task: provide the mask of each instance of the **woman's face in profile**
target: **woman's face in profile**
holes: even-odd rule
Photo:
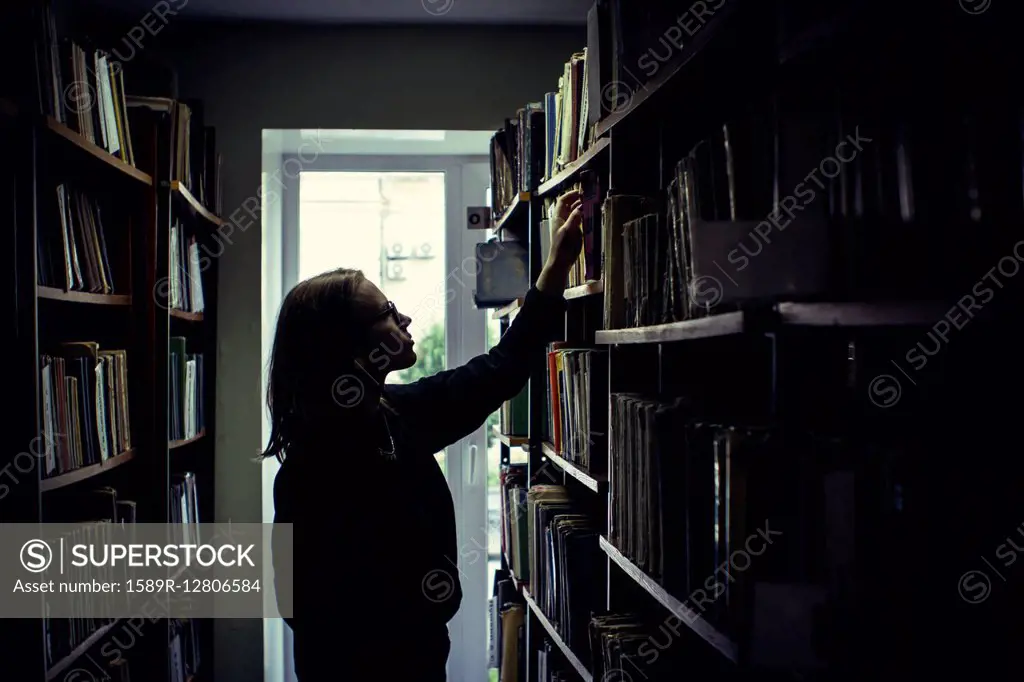
[[[414,349],[414,341],[407,330],[412,319],[398,311],[379,288],[368,280],[363,280],[356,293],[357,310],[360,318],[367,321],[367,335],[370,346],[366,356],[376,371],[383,373],[402,370],[414,365],[417,359]]]

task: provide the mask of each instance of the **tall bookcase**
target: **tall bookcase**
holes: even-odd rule
[[[66,53],[53,50],[51,58],[60,62],[63,87],[41,95],[38,89],[52,86],[45,61],[46,3],[26,3],[17,10],[25,28],[21,43],[37,66],[6,82],[0,117],[6,160],[2,201],[7,249],[5,303],[12,326],[11,400],[3,460],[7,479],[0,505],[0,521],[7,523],[87,523],[100,522],[176,523],[213,521],[217,296],[217,259],[224,247],[217,230],[225,224],[215,213],[216,175],[179,183],[171,173],[176,138],[169,116],[127,105],[134,92],[118,90],[119,83],[93,61],[70,82]],[[2,621],[6,656],[0,677],[28,682],[73,679],[199,682],[212,676],[212,628],[206,623],[188,623],[151,612],[83,625],[49,624],[40,618]],[[70,342],[96,342],[95,351],[124,350],[122,358],[103,360],[105,427],[71,417],[83,404],[58,400],[54,387],[58,376],[51,357],[63,357],[65,370],[82,350],[68,351]],[[115,137],[114,119],[97,112],[88,132],[81,122],[111,102],[123,152],[113,153],[104,141]],[[192,263],[172,255],[172,227],[202,260]],[[177,366],[172,355],[176,345],[198,367]],[[87,429],[95,437],[94,450],[75,444],[75,434],[86,440]],[[93,373],[99,356],[86,349],[85,366]],[[59,41],[82,41],[78,34],[59,32]],[[195,198],[203,183],[209,207]],[[78,42],[92,61],[95,45]],[[78,241],[66,247],[59,241],[72,235]],[[113,82],[109,101],[99,94]],[[184,433],[175,424],[193,418]],[[45,446],[53,442],[53,460]],[[86,396],[95,408],[95,393]]]
[[[603,585],[591,617],[625,616],[639,626],[618,640],[626,659],[569,645],[564,614],[541,606],[534,577],[513,581],[526,611],[525,681],[536,682],[542,665],[566,678],[610,682],[691,679],[890,679],[948,668],[973,674],[1007,660],[1013,641],[993,625],[1009,615],[1021,588],[1004,586],[999,600],[987,600],[1004,574],[992,562],[1017,526],[1021,465],[1003,453],[1014,437],[984,424],[1020,408],[1017,396],[995,396],[985,383],[1019,380],[1018,335],[1007,322],[1022,300],[1017,272],[1024,214],[1024,119],[1018,49],[988,2],[882,10],[877,3],[726,0],[628,13],[620,2],[599,0],[592,11],[587,53],[602,63],[587,75],[600,94],[601,111],[574,160],[532,184],[515,184],[517,200],[495,208],[496,224],[529,234],[531,283],[539,275],[546,204],[590,172],[600,179],[595,214],[607,221],[608,196],[640,196],[649,202],[641,213],[672,223],[673,203],[697,200],[674,197],[683,158],[703,199],[721,193],[725,210],[679,218],[683,257],[663,256],[676,242],[631,242],[652,259],[648,295],[661,305],[670,290],[684,299],[676,310],[670,301],[647,322],[607,325],[606,257],[598,238],[585,257],[602,262],[601,277],[568,288],[564,347],[596,351],[607,384],[589,384],[590,399],[603,405],[606,433],[594,433],[594,412],[582,431],[606,449],[607,467],[589,472],[554,447],[548,433],[547,359],[539,357],[531,371],[528,485],[561,484],[599,533]],[[784,221],[784,208],[817,168],[822,184],[815,199],[799,204],[813,219]],[[922,29],[938,44],[955,33],[969,56],[960,64],[906,35]],[[983,473],[965,478],[963,463],[947,452],[973,442],[983,449]],[[706,178],[701,156],[720,139],[728,161]],[[835,152],[841,141],[860,144],[860,159]],[[519,301],[495,312],[506,329]],[[997,85],[973,88],[971,74],[983,73]],[[562,576],[559,590],[588,577],[581,573]],[[1000,284],[979,285],[1002,262]],[[627,60],[655,67],[646,79]],[[529,151],[515,163],[530,166]]]

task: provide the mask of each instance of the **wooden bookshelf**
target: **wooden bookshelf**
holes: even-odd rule
[[[170,241],[171,225],[180,224],[185,245],[217,253],[215,229],[224,222],[196,201],[194,194],[171,182],[170,173],[177,149],[169,115],[156,111],[116,110],[118,133],[128,132],[136,166],[128,164],[76,131],[78,116],[65,98],[40,98],[37,91],[17,100],[42,106],[0,118],[0,145],[10,156],[0,179],[0,202],[11,218],[6,253],[10,254],[7,271],[12,272],[8,314],[13,330],[11,384],[19,399],[9,418],[10,453],[24,453],[31,443],[36,470],[25,475],[24,458],[0,464],[18,467],[18,483],[4,493],[4,517],[12,522],[38,523],[59,517],[66,522],[88,521],[65,503],[66,495],[110,484],[121,500],[134,502],[136,522],[165,524],[177,519],[171,512],[182,507],[172,489],[183,473],[194,474],[199,523],[214,522],[217,292],[218,260],[211,257],[200,274],[206,309],[200,314],[169,309],[160,284],[171,282]],[[48,477],[42,475],[37,444],[51,437],[50,410],[76,404],[70,401],[58,402],[67,392],[52,390],[55,366],[43,367],[41,355],[64,357],[61,344],[71,341],[96,342],[100,350],[124,350],[127,363],[127,415],[132,447],[102,462]],[[119,292],[107,295],[43,285],[47,259],[59,261],[61,232],[49,223],[55,203],[54,188],[60,184],[98,202],[112,219],[102,221],[104,249],[100,275],[115,275]],[[93,671],[98,649],[115,625],[108,625],[79,642],[45,642],[42,603],[36,625],[15,623],[4,629],[5,643],[20,654],[3,666],[2,677],[28,682],[61,679],[78,668]],[[172,440],[171,349],[181,350],[180,337],[188,360],[202,356],[202,429],[196,439]],[[167,682],[170,656],[155,634],[125,653],[134,680]],[[62,15],[63,6],[51,6],[60,39],[76,42],[92,66],[91,46]],[[206,180],[206,195],[217,189],[218,174],[198,166],[215,152],[210,134],[204,154],[191,154],[192,168],[178,170]],[[198,643],[204,670],[195,671],[201,678],[214,669],[213,628],[200,628]],[[49,67],[40,63],[28,80],[38,79],[59,95],[76,76],[68,63],[61,84],[53,83]],[[149,72],[135,63],[126,63],[125,85],[141,87]],[[213,133],[203,123],[202,107],[193,108],[192,133]],[[92,432],[92,443],[99,443],[96,423],[80,416],[78,423]],[[81,242],[74,245],[85,274]],[[68,376],[77,377],[79,369],[67,362]],[[55,239],[59,247],[37,243],[37,239]],[[105,390],[103,409],[114,409]],[[60,107],[65,125],[50,106]]]
[[[586,682],[593,682],[593,678],[590,672],[570,648],[563,640],[555,627],[546,616],[532,597],[527,587],[523,587],[522,594],[529,607],[551,639],[576,671],[582,680]]]
[[[66,291],[53,287],[38,285],[37,290],[39,298],[51,300],[98,305],[121,306],[131,306],[131,294],[116,294],[112,295],[78,291]]]
[[[620,28],[614,45],[602,43],[591,52],[619,60],[617,73],[600,75],[603,111],[584,154],[530,190],[526,213],[531,283],[543,265],[541,223],[557,193],[595,170],[597,195],[588,199],[603,210],[610,195],[644,196],[663,221],[674,206],[673,232],[661,222],[636,223],[619,255],[645,247],[664,257],[622,273],[654,298],[652,312],[671,323],[604,329],[606,273],[565,291],[564,347],[601,349],[603,381],[584,385],[609,439],[636,415],[618,409],[612,394],[639,396],[664,419],[641,445],[607,453],[608,476],[592,475],[554,451],[549,432],[548,367],[540,357],[530,365],[527,485],[563,485],[573,512],[587,515],[608,573],[602,594],[585,596],[593,611],[630,615],[654,632],[673,614],[685,625],[680,647],[664,651],[665,679],[687,676],[715,679],[728,670],[759,680],[766,664],[784,680],[852,673],[848,651],[857,650],[858,678],[889,665],[893,649],[860,646],[874,638],[897,641],[912,621],[915,644],[897,652],[907,670],[928,656],[931,619],[918,605],[944,599],[940,590],[924,598],[914,577],[877,578],[871,561],[905,563],[904,549],[926,534],[932,513],[984,507],[991,523],[1015,500],[1024,475],[961,485],[960,465],[929,458],[954,430],[963,450],[982,438],[1001,472],[1014,446],[1012,434],[981,435],[975,419],[1020,412],[982,386],[978,363],[1002,381],[1004,363],[1024,377],[1012,320],[1024,297],[1017,273],[1024,254],[994,234],[1019,221],[1024,195],[1019,178],[1000,206],[983,207],[985,191],[940,173],[934,183],[949,191],[915,195],[914,217],[901,205],[874,205],[870,220],[860,216],[861,186],[887,196],[905,197],[891,147],[875,121],[893,121],[928,138],[931,124],[918,123],[917,101],[964,102],[950,64],[906,47],[917,12],[879,24],[859,1],[830,6],[811,17],[784,4],[739,0],[678,9],[681,42],[641,68],[636,55],[651,56],[649,35],[669,35],[633,4],[613,0],[595,10],[598,22]],[[662,536],[686,544],[685,561],[662,570],[694,588],[710,589],[704,581],[761,518],[843,518],[793,530],[767,561],[754,558],[711,611],[701,613],[695,597],[671,593],[609,542],[609,527],[650,546],[653,521],[637,514],[679,514],[681,529],[660,517]],[[818,184],[800,219],[811,225],[804,235],[776,224],[769,238],[738,223],[716,235],[693,226],[707,220],[768,225],[776,186],[792,191],[857,124],[874,145],[850,187],[844,176],[826,188]],[[712,316],[688,319],[687,293],[697,275],[744,252],[752,266]],[[568,655],[552,624],[530,598],[526,642],[527,680],[535,677],[538,647],[548,637]],[[950,149],[973,148],[986,118],[967,105],[945,126]],[[1018,172],[1023,153],[1015,110],[992,115],[1011,148],[1002,158],[996,141],[985,154]],[[1020,80],[988,47],[980,21],[971,34],[977,60],[1008,84]],[[680,471],[681,481],[639,481],[637,460],[654,467],[655,456]],[[831,547],[853,546],[852,528],[877,528],[837,570]],[[884,604],[900,614],[898,627],[863,602],[883,582]],[[665,511],[624,509],[621,500],[656,494]],[[550,163],[550,146],[542,161],[523,148],[509,165],[516,170]],[[988,550],[961,533],[956,546],[965,558]],[[836,630],[819,623],[816,615],[834,607],[844,620]],[[913,175],[930,178],[929,153],[908,151],[919,160]],[[978,205],[971,218],[949,216],[948,206]],[[493,313],[506,330],[519,302]],[[725,488],[717,519],[702,505]],[[587,247],[587,262],[604,262],[603,243]],[[621,108],[609,110],[611,80],[618,81]],[[765,448],[778,460],[759,459],[762,435],[779,438]],[[566,68],[578,67],[579,44],[566,49]],[[903,382],[888,404],[875,390]],[[808,578],[811,566],[828,566],[824,580]],[[792,661],[775,659],[782,642],[794,652]],[[986,88],[989,102],[1003,103],[1002,89]],[[978,115],[977,128],[961,131],[959,121]],[[548,88],[567,102],[555,72]],[[860,501],[884,502],[880,518]],[[770,631],[789,617],[801,627]],[[976,241],[986,255],[968,265]],[[739,244],[725,242],[732,232],[749,237]],[[705,471],[702,484],[689,479],[694,468]],[[973,520],[969,526],[983,536],[989,526]],[[989,195],[1000,195],[1000,180],[990,180]],[[551,102],[543,89],[527,101]],[[745,191],[758,207],[740,208]],[[560,119],[545,112],[542,129]],[[826,107],[808,115],[807,101]],[[857,488],[840,492],[839,478]],[[944,575],[964,571],[944,563]],[[987,219],[990,231],[972,229]],[[903,494],[912,482],[918,497]]]
[[[521,308],[524,302],[524,298],[519,298],[496,310],[492,314],[492,319],[502,319],[510,316]]]
[[[201,217],[215,227],[219,227],[225,224],[225,221],[213,213],[200,202],[189,190],[186,186],[179,181],[175,180],[170,183],[170,188],[172,192],[180,201],[193,215]]]
[[[528,217],[529,205],[531,194],[528,192],[520,192],[501,216],[494,222],[493,229],[496,232],[512,226]]]
[[[777,305],[776,310],[779,324],[794,326],[823,327],[894,327],[932,325],[943,318],[956,305],[954,301],[944,303],[938,302],[887,302],[799,303],[784,302]]]
[[[174,440],[169,441],[168,446],[169,449],[175,449],[184,447],[197,442],[204,438],[205,434],[205,429],[194,436],[188,439]]]
[[[611,142],[609,138],[601,138],[596,142],[577,159],[558,172],[550,179],[540,185],[537,194],[542,197],[554,194],[558,189],[571,180],[582,170],[586,168],[609,147]]]
[[[195,313],[171,308],[169,310],[170,317],[190,322],[199,322],[203,321],[204,317],[202,312]]]
[[[674,342],[750,333],[776,332],[782,327],[904,327],[930,325],[941,319],[952,307],[953,303],[923,302],[885,303],[881,302],[807,303],[781,302],[764,311],[734,312],[662,325],[597,331],[595,343],[608,345],[617,344],[646,344]]]
[[[41,479],[40,489],[44,492],[61,488],[83,481],[107,472],[132,460],[135,455],[135,451],[130,449],[99,463],[86,466],[55,476]]]
[[[710,644],[731,662],[738,662],[738,646],[712,626],[691,608],[671,595],[656,582],[642,571],[609,542],[605,537],[600,537],[600,547],[619,568],[656,600],[705,641]]]
[[[598,331],[595,338],[597,344],[639,344],[664,343],[739,334],[745,331],[745,315],[739,312],[716,315],[705,318],[652,326]]]
[[[508,447],[518,447],[527,444],[530,439],[526,436],[519,436],[503,434],[498,426],[496,425],[491,428],[496,439],[504,445]]]
[[[61,139],[65,140],[76,148],[88,154],[93,158],[102,162],[111,168],[137,181],[149,186],[153,186],[153,178],[147,173],[125,162],[111,154],[104,149],[94,144],[70,128],[51,117],[46,117],[46,128]]]
[[[567,288],[564,293],[564,298],[568,300],[588,297],[603,294],[604,290],[604,286],[603,281],[592,281],[581,285]]]
[[[594,492],[601,493],[606,492],[607,486],[607,477],[603,475],[593,475],[571,463],[556,452],[551,443],[546,442],[542,444],[543,454],[554,464],[561,469],[567,474],[581,483],[586,487]]]

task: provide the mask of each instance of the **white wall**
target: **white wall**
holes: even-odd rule
[[[340,128],[466,130],[493,130],[526,101],[536,101],[556,86],[564,61],[585,43],[585,30],[556,28],[316,28],[218,25],[197,26],[176,20],[146,44],[146,49],[165,56],[179,68],[180,95],[203,99],[207,121],[216,127],[218,143],[224,158],[222,174],[225,219],[233,216],[238,225],[220,259],[216,448],[216,519],[255,522],[264,520],[268,502],[261,494],[264,473],[251,459],[265,444],[261,348],[273,319],[261,305],[263,251],[279,248],[276,244],[263,244],[259,227],[262,130],[267,129]],[[262,680],[264,662],[262,620],[215,621],[216,642],[214,679],[245,682]],[[242,207],[253,207],[258,216],[254,221]]]

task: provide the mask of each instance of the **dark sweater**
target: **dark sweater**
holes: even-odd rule
[[[543,357],[545,344],[563,335],[565,299],[530,289],[519,313],[496,347],[461,366],[406,385],[385,385],[384,396],[393,409],[384,412],[397,448],[392,461],[376,452],[376,430],[364,427],[339,443],[308,443],[290,450],[274,482],[275,523],[293,523],[292,580],[278,578],[278,602],[293,604],[294,617],[286,619],[294,632],[296,670],[300,679],[362,679],[443,680],[448,649],[447,622],[457,613],[461,600],[455,515],[449,486],[433,455],[477,430],[500,405],[520,392],[528,380],[531,362]]]

